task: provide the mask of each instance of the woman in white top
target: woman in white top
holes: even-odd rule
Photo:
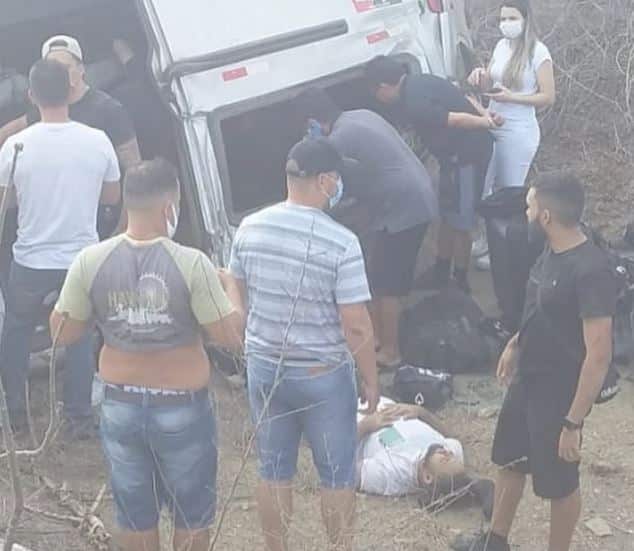
[[[470,84],[481,89],[491,100],[490,109],[505,118],[505,125],[491,131],[496,139],[494,156],[489,174],[488,190],[492,191],[504,187],[523,186],[539,146],[541,137],[535,110],[554,105],[556,94],[552,59],[546,46],[537,39],[533,25],[532,14],[528,0],[503,0],[500,19],[500,29],[504,37],[496,46],[488,69],[476,68],[469,77]]]

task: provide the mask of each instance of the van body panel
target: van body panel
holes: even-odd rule
[[[407,0],[357,13],[353,0],[328,0],[324,2],[290,2],[295,6],[282,24],[267,11],[259,12],[263,22],[257,33],[253,33],[236,35],[235,24],[244,17],[245,3],[240,1],[241,9],[231,6],[228,19],[234,23],[223,37],[210,38],[209,24],[204,15],[195,19],[200,22],[200,29],[191,29],[190,20],[184,32],[182,22],[183,5],[177,10],[169,0],[141,0],[156,38],[154,45],[160,49],[153,57],[153,72],[160,82],[171,64],[215,53],[209,49],[214,46],[226,50],[231,39],[237,41],[232,45],[253,43],[254,38],[271,39],[274,32],[291,32],[343,20],[347,22],[347,33],[241,61],[235,64],[182,75],[163,83],[169,90],[174,106],[183,126],[200,201],[205,227],[220,258],[226,260],[234,225],[229,222],[227,211],[231,210],[225,199],[219,165],[218,152],[222,153],[220,129],[213,133],[207,121],[223,108],[308,85],[334,74],[341,73],[360,66],[377,55],[390,55],[406,53],[416,59],[423,72],[431,71],[421,38],[420,9],[416,1]],[[204,13],[210,10],[208,4],[199,0],[186,0]],[[258,17],[249,17],[249,25],[257,25]],[[298,9],[296,5],[313,6],[308,9]],[[177,29],[176,19],[181,20],[181,31]]]

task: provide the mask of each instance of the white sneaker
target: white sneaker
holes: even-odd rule
[[[491,263],[489,253],[488,255],[488,251],[486,254],[480,257],[476,260],[475,264],[477,268],[478,269],[482,271],[490,271],[491,267]]]
[[[482,257],[488,253],[488,248],[487,235],[485,230],[480,224],[477,229],[474,233],[474,238],[471,256],[475,259]]]

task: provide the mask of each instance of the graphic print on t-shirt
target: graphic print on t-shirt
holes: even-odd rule
[[[137,332],[152,332],[156,326],[173,324],[173,319],[169,312],[170,291],[164,277],[157,273],[143,273],[139,279],[137,289],[126,291],[109,291],[108,296],[109,313],[107,319],[111,322],[125,322]]]

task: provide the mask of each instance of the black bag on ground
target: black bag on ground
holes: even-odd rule
[[[469,296],[457,290],[450,290],[426,297],[403,313],[400,326],[400,346],[404,361],[413,366],[426,366],[434,370],[450,373],[460,373],[479,372],[490,369],[493,357],[492,344],[481,328],[485,316],[476,302]]]
[[[431,410],[437,410],[444,406],[453,396],[453,378],[450,374],[428,369],[406,365],[398,369],[395,375],[393,390],[395,397],[399,402],[419,405]]]

